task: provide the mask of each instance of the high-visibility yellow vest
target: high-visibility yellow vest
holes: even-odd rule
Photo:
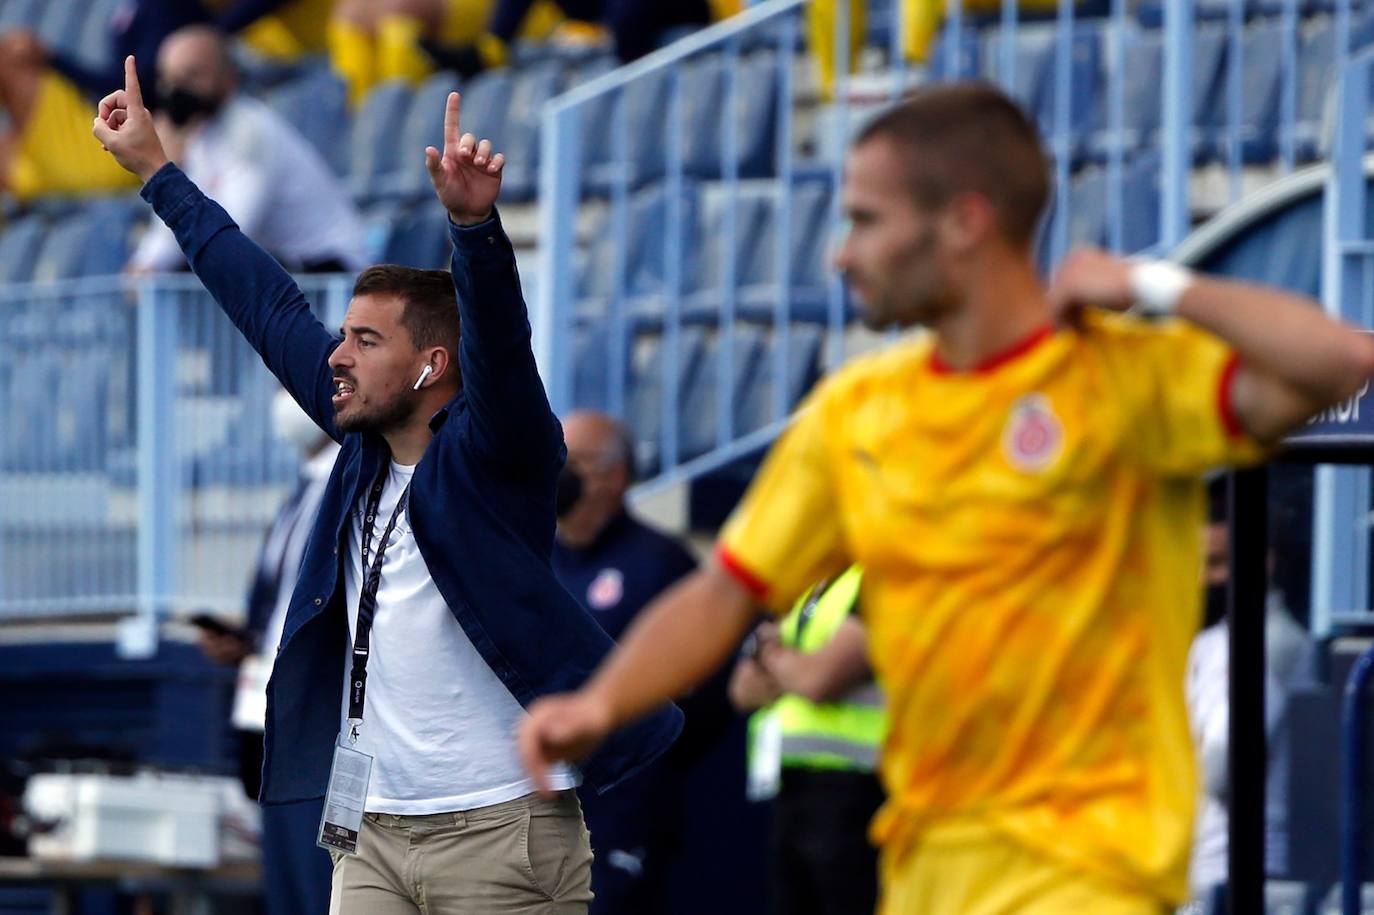
[[[875,771],[878,753],[887,729],[882,692],[875,681],[857,686],[836,702],[813,703],[797,695],[785,694],[761,714],[777,715],[781,734],[781,762],[784,767]],[[862,571],[853,566],[832,582],[821,585],[802,598],[780,624],[780,639],[785,646],[804,654],[814,654],[828,643],[851,612],[859,594]]]

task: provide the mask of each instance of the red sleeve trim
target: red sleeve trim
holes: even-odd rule
[[[732,555],[724,545],[718,543],[715,548],[715,556],[722,568],[728,573],[757,600],[762,601],[766,596],[769,590],[768,584],[752,573],[736,558]]]
[[[1234,410],[1232,399],[1232,391],[1234,379],[1241,365],[1240,354],[1233,353],[1222,370],[1218,385],[1217,396],[1218,411],[1223,427],[1228,435],[1233,438],[1242,438],[1247,434]]]

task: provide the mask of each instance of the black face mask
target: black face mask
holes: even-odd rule
[[[175,87],[160,94],[163,108],[174,125],[181,127],[200,117],[209,118],[214,116],[223,104],[222,99],[206,95],[202,95],[181,87]]]
[[[557,483],[556,498],[555,505],[557,518],[561,520],[571,512],[581,498],[583,491],[583,483],[581,477],[573,470],[565,465],[561,470]]]
[[[1209,627],[1219,622],[1225,617],[1227,612],[1228,587],[1225,583],[1206,586],[1205,593],[1203,628]]]

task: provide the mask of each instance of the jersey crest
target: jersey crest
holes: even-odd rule
[[[1012,407],[1003,436],[1003,450],[1010,464],[1022,472],[1039,472],[1050,466],[1059,455],[1063,444],[1063,426],[1044,394],[1030,394],[1019,399]]]

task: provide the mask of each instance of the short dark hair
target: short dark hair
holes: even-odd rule
[[[358,276],[353,289],[353,296],[370,295],[392,295],[402,300],[403,308],[400,323],[408,331],[416,350],[439,345],[456,358],[461,332],[456,293],[449,271],[420,269],[391,264],[369,267]]]
[[[974,192],[990,200],[1004,238],[1015,245],[1030,246],[1050,194],[1049,163],[1034,122],[1013,100],[992,84],[967,81],[922,89],[868,123],[857,136],[856,146],[881,138],[895,143],[907,165],[910,190],[920,206],[937,209],[958,193]]]

